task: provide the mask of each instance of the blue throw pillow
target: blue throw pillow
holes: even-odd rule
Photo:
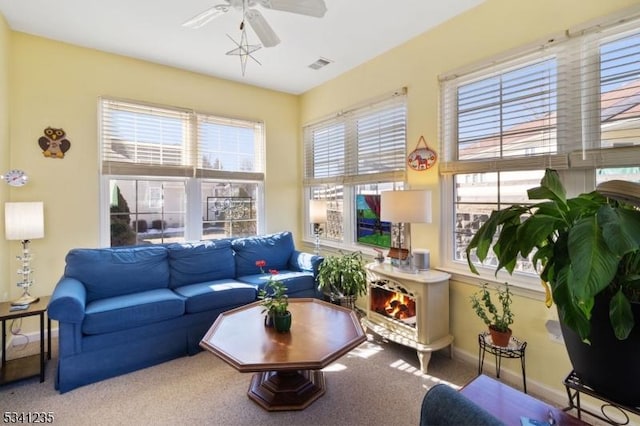
[[[87,302],[99,299],[164,288],[168,288],[169,282],[169,266],[167,258],[167,248],[159,246],[141,246],[137,247],[121,247],[94,249],[72,249],[66,256],[65,276],[77,279],[83,283],[87,292]]]
[[[237,276],[243,276],[261,273],[260,268],[256,266],[256,261],[262,260],[266,261],[265,272],[269,269],[275,269],[277,270],[288,269],[288,262],[294,250],[294,244],[291,232],[282,232],[282,233],[260,236],[241,238],[233,240],[232,247],[235,253],[236,269]]]
[[[176,288],[181,286],[235,277],[235,269],[234,256],[231,246],[231,240],[217,240],[215,241],[204,241],[195,243],[173,244],[168,245],[170,272],[170,288]]]

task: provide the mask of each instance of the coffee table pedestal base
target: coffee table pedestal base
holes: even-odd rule
[[[252,378],[248,393],[248,397],[268,411],[284,411],[303,410],[325,393],[325,384],[323,372],[317,370],[300,370],[296,371],[267,371],[254,374]]]

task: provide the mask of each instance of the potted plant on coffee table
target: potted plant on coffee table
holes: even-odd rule
[[[504,289],[497,288],[497,295],[500,308],[496,305],[491,298],[491,294],[488,288],[488,283],[484,282],[480,290],[471,296],[472,307],[479,318],[488,326],[493,345],[504,347],[508,346],[513,331],[509,327],[513,322],[514,315],[511,310],[512,299],[508,283],[505,283]]]
[[[318,284],[318,288],[326,294],[333,301],[337,302],[341,305],[354,309],[356,297],[366,294],[367,284],[366,272],[362,253],[358,251],[349,253],[340,252],[339,256],[327,256],[320,265],[317,278]]]
[[[288,309],[288,295],[286,294],[287,288],[284,283],[274,278],[279,272],[270,268],[268,280],[264,287],[258,293],[258,297],[261,301],[263,308],[262,312],[266,314],[265,321],[265,326],[274,326],[278,332],[286,332],[290,331],[292,318],[291,313]],[[256,265],[262,269],[265,265],[264,261],[257,261]]]
[[[556,304],[565,342],[573,368],[584,384],[612,400],[627,405],[640,406],[640,369],[637,361],[640,357],[640,327],[636,326],[640,318],[640,212],[640,185],[629,182],[613,181],[599,185],[596,191],[568,198],[556,171],[547,169],[539,187],[528,189],[529,200],[544,200],[532,205],[514,205],[493,212],[489,218],[478,230],[466,249],[467,260],[471,271],[478,273],[473,261],[474,252],[480,262],[486,259],[491,248],[497,260],[496,273],[503,268],[512,274],[518,259],[531,257],[547,290],[547,305]]]

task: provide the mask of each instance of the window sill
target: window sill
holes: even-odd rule
[[[464,284],[479,287],[482,282],[486,282],[493,286],[508,282],[514,295],[545,302],[545,291],[538,276],[525,276],[521,274],[510,275],[503,271],[495,275],[494,270],[487,268],[478,267],[479,275],[474,274],[465,266],[454,264],[433,268],[451,274],[451,280]]]

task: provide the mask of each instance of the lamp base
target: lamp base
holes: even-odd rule
[[[39,301],[39,297],[32,296],[27,293],[24,293],[20,298],[16,300],[11,302],[11,305],[15,306],[18,305],[28,305],[35,302]]]

